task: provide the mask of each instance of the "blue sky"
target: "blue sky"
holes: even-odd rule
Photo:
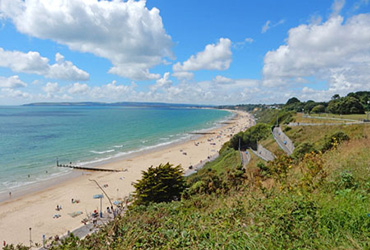
[[[129,101],[211,104],[269,103],[282,103],[292,96],[305,100],[326,100],[335,94],[346,95],[349,91],[370,90],[370,0],[266,0],[250,1],[246,0],[212,1],[179,0],[115,1],[79,0],[68,1],[56,0],[0,0],[0,105],[10,105],[34,102],[85,101],[102,101],[106,102]]]

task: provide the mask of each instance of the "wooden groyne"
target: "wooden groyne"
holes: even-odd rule
[[[124,170],[108,169],[101,168],[85,167],[77,166],[69,164],[59,164],[59,162],[57,162],[57,167],[63,167],[75,169],[80,170],[93,171],[110,172],[123,172],[128,170]]]
[[[194,132],[189,134],[200,135],[208,135],[217,134],[214,132]]]

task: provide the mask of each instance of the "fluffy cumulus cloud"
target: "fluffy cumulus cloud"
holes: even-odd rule
[[[264,79],[263,83],[268,86],[288,86],[313,82],[328,82],[328,92],[334,92],[345,93],[351,91],[361,90],[370,88],[370,21],[370,14],[361,14],[352,17],[344,21],[343,17],[337,15],[332,17],[324,23],[318,23],[299,26],[291,29],[285,45],[280,46],[277,50],[268,52],[264,58],[264,62],[263,73]],[[306,92],[313,88],[307,87]],[[338,10],[342,8],[340,6],[334,9]]]
[[[82,52],[87,52],[110,60],[113,65],[109,72],[115,74],[137,80],[156,79],[161,77],[157,74],[149,73],[150,68],[162,63],[164,57],[172,57],[171,47],[172,43],[170,36],[166,34],[157,8],[147,9],[145,0],[136,1],[132,0],[125,1],[121,0],[108,1],[88,0],[76,0],[72,1],[56,0],[35,0],[31,1],[13,0],[2,0],[0,4],[0,11],[3,15],[12,20],[18,30],[23,33],[34,37],[53,40],[61,44],[67,45],[70,49]]]
[[[182,63],[177,63],[173,66],[173,70],[175,73],[202,70],[224,70],[228,69],[232,60],[232,56],[231,47],[232,43],[230,39],[226,38],[220,38],[218,44],[210,44],[206,46],[204,51],[200,52],[195,55],[193,55],[186,61]]]
[[[52,94],[58,92],[60,89],[59,84],[57,82],[51,83],[53,82],[49,82],[42,88],[44,91],[44,92]]]
[[[158,79],[154,85],[152,87],[151,85],[151,90],[154,91],[158,90],[159,89],[166,89],[172,86],[173,82],[174,81],[170,80],[170,73],[168,72],[166,72],[163,76],[162,78]]]
[[[153,91],[143,94],[147,100],[165,102],[188,103],[211,104],[235,104],[243,102],[250,102],[255,101],[256,93],[260,92],[258,86],[260,85],[260,81],[251,79],[232,79],[221,76],[216,76],[215,78],[209,81],[195,82],[182,82],[176,85],[167,85],[159,91]],[[152,88],[156,88],[155,84]]]
[[[83,94],[87,93],[90,89],[90,88],[87,84],[75,83],[69,88],[68,92],[71,94]]]
[[[181,80],[190,80],[194,78],[194,73],[185,71],[175,71],[177,72],[173,72],[172,75],[173,76]]]
[[[26,87],[27,85],[26,83],[20,80],[19,76],[15,75],[8,78],[6,77],[1,77],[0,75],[0,88],[7,88],[12,89]]]
[[[73,63],[69,61],[65,61],[63,56],[61,54],[57,53],[55,57],[56,59],[56,63],[52,65],[50,65],[49,69],[46,75],[47,78],[57,79],[72,80],[88,80],[90,75],[86,72],[76,67]]]
[[[69,61],[65,61],[63,56],[57,52],[56,57],[56,63],[52,65],[49,64],[49,59],[41,56],[38,52],[30,51],[26,53],[19,51],[7,51],[1,48],[0,49],[0,67],[6,67],[10,69],[15,72],[27,73],[41,75],[45,76],[47,78],[69,80],[88,80],[90,75],[86,72],[76,67],[73,63]]]

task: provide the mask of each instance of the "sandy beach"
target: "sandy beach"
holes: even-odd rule
[[[229,140],[232,135],[253,125],[252,117],[246,113],[236,111],[236,116],[227,122],[223,123],[221,127],[212,130],[205,134],[190,140],[147,152],[124,159],[113,161],[99,166],[99,168],[128,170],[123,172],[98,172],[73,170],[79,175],[71,179],[60,180],[40,190],[35,189],[33,193],[19,196],[13,196],[0,203],[0,242],[2,247],[4,241],[9,244],[23,243],[28,246],[30,242],[30,227],[32,242],[42,244],[43,234],[47,239],[56,235],[62,235],[83,225],[81,221],[95,210],[100,210],[100,199],[93,199],[94,194],[101,194],[102,192],[93,180],[97,181],[112,200],[122,200],[135,190],[132,183],[141,178],[142,172],[150,167],[169,162],[174,165],[181,165],[187,171],[190,165],[194,166],[217,154],[222,145]],[[102,201],[103,213],[110,205],[108,199],[103,197]],[[71,214],[78,211],[84,213],[73,218]],[[58,204],[63,208],[59,211],[55,211]],[[72,203],[72,199],[79,200],[79,203]],[[52,218],[56,215],[61,215],[57,218]]]

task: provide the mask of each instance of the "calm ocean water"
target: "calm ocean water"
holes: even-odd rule
[[[229,117],[230,113],[226,111],[203,109],[169,108],[104,107],[81,107],[71,106],[35,107],[17,106],[15,107],[0,107],[0,192],[7,192],[19,187],[65,174],[72,170],[56,167],[56,158],[62,163],[72,162],[81,165],[88,165],[126,155],[130,153],[167,144],[188,137],[190,132],[214,127],[216,123]]]

